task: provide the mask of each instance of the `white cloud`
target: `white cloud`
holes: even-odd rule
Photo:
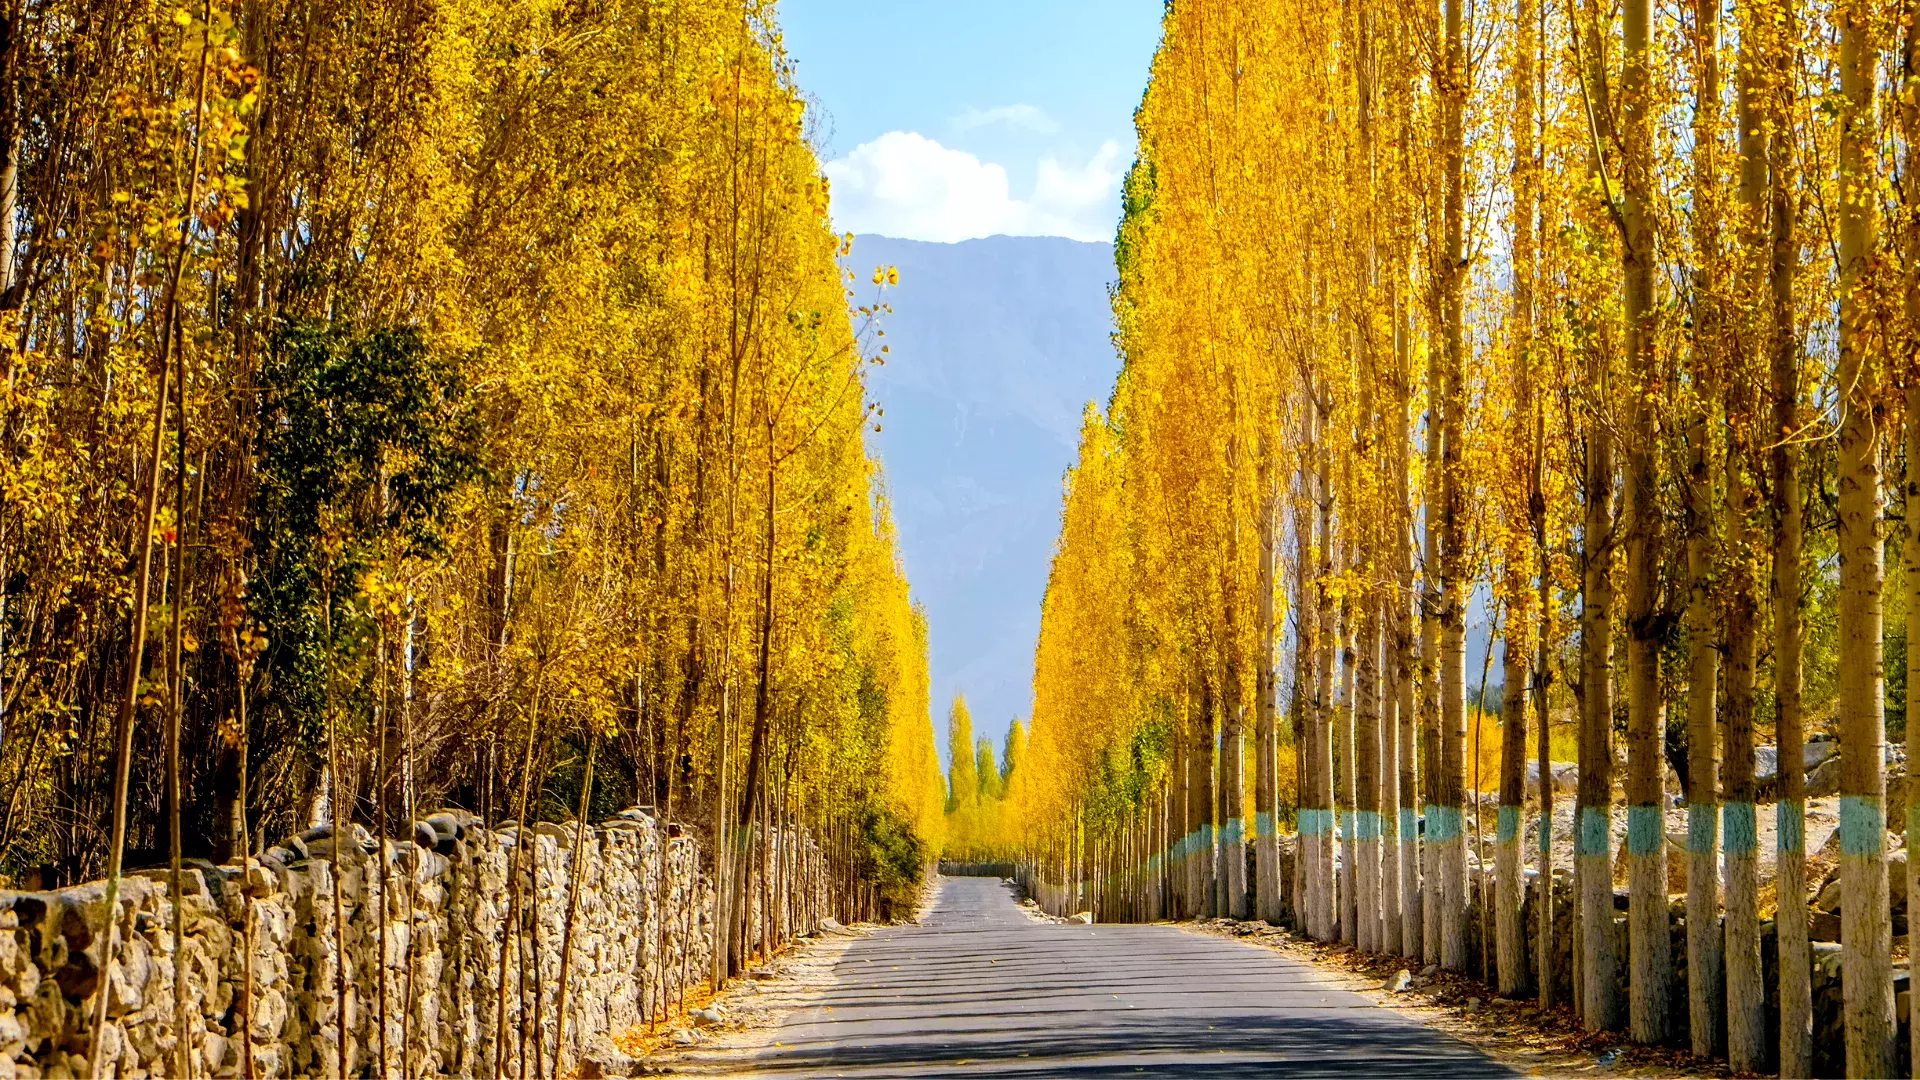
[[[1051,134],[1058,131],[1058,124],[1040,108],[1029,104],[1015,104],[982,110],[969,106],[954,121],[954,126],[963,131],[998,125],[1023,129],[1042,134]]]
[[[861,145],[823,168],[832,185],[834,219],[837,229],[912,239],[949,242],[993,235],[1057,235],[1083,240],[1103,240],[1112,237],[1117,208],[1121,147],[1110,140],[1088,161],[1078,165],[1050,155],[1039,161],[1033,193],[1026,199],[1012,197],[1006,168],[913,132],[893,131]]]

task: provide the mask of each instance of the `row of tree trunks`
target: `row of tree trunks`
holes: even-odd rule
[[[1808,1072],[1812,1059],[1807,909],[1796,901],[1779,905],[1779,1046],[1769,1046],[1763,981],[1756,712],[1764,722],[1763,667],[1772,664],[1779,782],[1775,857],[1781,897],[1806,895],[1802,596],[1810,374],[1796,321],[1795,145],[1795,11],[1775,0],[1739,0],[1738,77],[1730,99],[1721,76],[1723,8],[1700,0],[1690,14],[1694,259],[1684,348],[1671,348],[1661,265],[1660,221],[1658,44],[1649,0],[1575,5],[1567,27],[1591,139],[1590,188],[1572,212],[1593,226],[1624,316],[1573,347],[1583,377],[1565,389],[1541,383],[1534,341],[1542,227],[1540,76],[1552,50],[1538,0],[1514,0],[1511,263],[1509,443],[1501,543],[1470,552],[1467,458],[1473,436],[1463,293],[1469,278],[1466,127],[1472,33],[1465,0],[1444,0],[1430,12],[1437,153],[1410,171],[1431,172],[1439,237],[1425,275],[1429,364],[1419,515],[1411,505],[1412,328],[1400,225],[1375,207],[1376,168],[1401,168],[1394,106],[1374,101],[1376,80],[1402,75],[1394,35],[1365,0],[1344,9],[1356,139],[1343,148],[1353,195],[1339,216],[1354,244],[1349,292],[1309,274],[1306,306],[1327,321],[1354,364],[1341,374],[1307,341],[1287,404],[1298,461],[1260,442],[1253,485],[1258,529],[1252,882],[1244,881],[1241,670],[1229,659],[1218,682],[1196,672],[1178,739],[1163,838],[1148,828],[1123,860],[1120,911],[1297,919],[1309,935],[1468,970],[1465,626],[1476,557],[1497,559],[1493,601],[1504,617],[1499,791],[1481,968],[1502,994],[1552,1000],[1554,833],[1549,687],[1566,675],[1577,712],[1579,787],[1574,808],[1574,1005],[1583,1026],[1657,1044],[1677,1034],[1669,861],[1686,860],[1687,1022],[1696,1054],[1726,1053],[1735,1071]],[[1873,1075],[1893,1068],[1882,626],[1890,384],[1906,393],[1906,564],[1920,567],[1920,374],[1885,371],[1891,305],[1920,326],[1920,165],[1901,174],[1903,291],[1882,288],[1878,204],[1844,197],[1835,219],[1839,274],[1838,411],[1839,714],[1843,754],[1840,843],[1848,1072]],[[1860,0],[1837,7],[1840,171],[1852,191],[1879,190],[1878,23]],[[1558,393],[1570,407],[1581,519],[1563,544],[1549,547],[1546,416]],[[1297,841],[1289,877],[1282,842],[1275,643],[1292,646],[1292,744],[1298,756]],[[1668,706],[1684,710],[1685,856],[1668,852]],[[1292,576],[1284,575],[1276,460],[1292,467]],[[1920,77],[1920,10],[1903,12],[1902,94]],[[1538,821],[1536,928],[1524,926],[1528,822]],[[1625,720],[1624,818],[1614,817],[1616,691]],[[1570,589],[1556,557],[1578,570],[1576,652],[1561,658]],[[1909,634],[1920,638],[1920,573],[1907,574]],[[1898,98],[1899,125],[1920,136],[1919,96]],[[1539,773],[1537,817],[1527,804],[1529,737]],[[1629,883],[1622,938],[1613,893],[1616,868]],[[1290,594],[1290,630],[1273,613],[1279,593]],[[1625,825],[1624,866],[1615,868],[1615,828]],[[1920,137],[1894,149],[1920,163]],[[1676,641],[1685,663],[1661,669]]]

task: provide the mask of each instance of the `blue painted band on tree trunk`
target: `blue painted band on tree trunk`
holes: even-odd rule
[[[1459,807],[1429,806],[1427,812],[1427,839],[1434,843],[1449,843],[1459,839],[1462,833],[1463,810]]]
[[[1350,842],[1354,839],[1353,832],[1354,814],[1351,810],[1338,813],[1339,834],[1343,843]]]
[[[1610,813],[1597,807],[1581,807],[1576,852],[1578,856],[1606,856],[1609,852]]]
[[[1725,854],[1730,857],[1744,857],[1757,855],[1757,818],[1755,805],[1750,802],[1728,802],[1723,805],[1723,841]]]
[[[1356,840],[1378,842],[1381,838],[1381,815],[1376,811],[1359,810],[1354,816],[1354,831]]]
[[[1543,814],[1538,839],[1538,847],[1543,856],[1550,855],[1552,846],[1552,820]]]
[[[1688,849],[1691,854],[1710,855],[1717,849],[1719,816],[1717,805],[1708,803],[1689,803],[1688,808]]]
[[[1198,832],[1199,838],[1198,842],[1200,850],[1211,852],[1216,838],[1216,829],[1212,821],[1202,823]]]
[[[1267,838],[1275,835],[1272,815],[1266,812],[1257,812],[1254,819],[1254,835],[1256,840]]]
[[[1877,857],[1884,854],[1885,846],[1884,814],[1881,801],[1877,796],[1842,796],[1840,803],[1840,822],[1839,829],[1842,854],[1846,856]]]
[[[1320,808],[1301,810],[1302,834],[1317,838],[1331,832],[1333,814],[1330,809]]]
[[[1496,842],[1504,844],[1517,842],[1519,838],[1520,820],[1520,808],[1516,806],[1500,806],[1498,810]]]
[[[1417,843],[1419,838],[1418,829],[1418,814],[1412,807],[1404,807],[1399,810],[1399,832],[1403,843]]]
[[[1776,847],[1779,852],[1791,854],[1805,853],[1805,815],[1804,802],[1783,800],[1776,805],[1776,826],[1777,834]]]
[[[1227,818],[1227,820],[1221,834],[1221,843],[1223,847],[1244,844],[1243,818]]]
[[[1659,851],[1664,838],[1664,820],[1660,807],[1649,805],[1636,805],[1627,807],[1628,849],[1630,855],[1640,857],[1653,855]]]
[[[1390,844],[1398,842],[1398,814],[1388,811],[1383,811],[1380,816],[1381,820],[1381,839],[1385,842]]]

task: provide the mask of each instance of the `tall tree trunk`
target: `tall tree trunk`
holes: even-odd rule
[[[1757,574],[1751,531],[1754,495],[1749,471],[1759,416],[1750,354],[1743,347],[1725,352],[1725,427],[1728,432],[1724,462],[1726,662],[1721,678],[1724,694],[1725,803],[1722,811],[1726,877],[1725,961],[1728,1059],[1734,1069],[1745,1072],[1763,1071],[1768,1059],[1758,906],[1758,857],[1753,714],[1758,603]],[[1743,42],[1738,92],[1740,233],[1743,248],[1754,257],[1742,260],[1742,267],[1759,267],[1764,246],[1765,135],[1758,109],[1759,85],[1752,42]],[[1760,300],[1756,273],[1742,273],[1742,300]],[[1742,340],[1763,340],[1759,318],[1755,318]],[[1717,334],[1722,326],[1716,298],[1710,332]],[[1781,756],[1799,751],[1782,745]],[[1742,309],[1759,310],[1757,302]]]
[[[1872,322],[1870,266],[1876,255],[1877,125],[1876,86],[1879,43],[1875,40],[1873,7],[1864,0],[1847,0],[1839,5],[1841,94],[1839,166],[1843,194],[1839,211],[1840,313],[1838,385],[1842,399],[1838,457],[1839,639],[1838,715],[1842,747],[1840,814],[1844,1008],[1847,1073],[1853,1076],[1887,1076],[1894,1070],[1894,1024],[1888,870],[1885,857],[1884,797],[1885,793],[1882,630],[1883,545],[1880,460],[1880,359],[1869,337]]]
[[[1373,330],[1375,317],[1374,132],[1375,55],[1371,4],[1355,4],[1356,34],[1357,139],[1351,167],[1353,192],[1359,222],[1353,286],[1356,301],[1354,342],[1358,396],[1349,476],[1359,484],[1349,483],[1351,563],[1363,585],[1354,601],[1358,606],[1352,747],[1352,842],[1347,846],[1353,881],[1354,941],[1363,951],[1381,951],[1383,906],[1381,864],[1381,639],[1378,543],[1379,501],[1375,363]]]
[[[1908,370],[1904,404],[1906,409],[1905,440],[1906,457],[1902,586],[1905,592],[1907,642],[1920,642],[1920,371]],[[1911,898],[1920,895],[1920,862],[1913,859],[1913,839],[1920,836],[1920,809],[1913,806],[1917,788],[1911,773],[1900,781],[1905,786],[1906,820],[1902,825],[1909,844],[1905,883],[1908,900],[1908,942],[1910,958],[1914,946],[1920,943],[1920,932],[1913,928],[1919,911]],[[1920,758],[1920,708],[1912,688],[1908,691],[1905,708],[1907,761],[1914,762]],[[1920,650],[1909,643],[1906,660],[1906,686],[1920,688]],[[1920,1030],[1912,1025],[1916,1013],[1910,998],[1908,1021],[1910,1026],[1910,1062],[1920,1061]],[[1920,315],[1920,296],[1915,295],[1915,284],[1908,285],[1906,302],[1910,321]],[[1910,219],[1908,245],[1909,267],[1920,266],[1912,260],[1920,253],[1913,233],[1920,233]],[[1908,170],[1914,168],[1916,151],[1909,143]]]
[[[1720,5],[1710,0],[1698,0],[1695,13],[1696,93],[1694,130],[1695,244],[1701,264],[1696,275],[1693,385],[1696,402],[1689,424],[1685,508],[1689,659],[1687,706],[1688,893],[1687,897],[1689,1025],[1693,1053],[1706,1058],[1718,1053],[1723,1016],[1719,881],[1720,815],[1716,687],[1720,657],[1715,610],[1712,445],[1722,351],[1718,222],[1720,81],[1719,77]]]
[[[1527,972],[1522,843],[1525,803],[1527,681],[1533,625],[1546,613],[1533,607],[1530,586],[1538,555],[1532,548],[1533,413],[1532,340],[1535,260],[1534,221],[1538,199],[1534,169],[1534,60],[1538,0],[1516,0],[1513,80],[1515,88],[1512,241],[1513,266],[1512,361],[1514,365],[1513,448],[1526,448],[1516,471],[1528,495],[1523,521],[1513,521],[1506,552],[1509,610],[1503,667],[1502,748],[1501,782],[1496,839],[1496,926],[1498,986],[1503,995],[1518,996],[1525,991]],[[1550,773],[1542,769],[1542,791],[1551,783]],[[1542,820],[1543,833],[1550,831],[1550,820]]]
[[[1421,811],[1424,821],[1420,871],[1421,890],[1422,958],[1427,964],[1439,964],[1442,958],[1440,857],[1446,841],[1442,800],[1439,745],[1441,741],[1440,642],[1440,612],[1443,605],[1440,571],[1440,509],[1441,439],[1438,409],[1430,402],[1426,424],[1423,560],[1420,605],[1420,743]],[[1436,386],[1441,350],[1430,350],[1429,385]]]
[[[1800,474],[1801,458],[1800,352],[1796,326],[1794,283],[1798,258],[1792,139],[1774,138],[1768,144],[1771,217],[1770,304],[1771,327],[1768,335],[1772,380],[1771,466],[1773,511],[1772,573],[1775,687],[1779,798],[1776,809],[1777,895],[1803,901],[1778,905],[1776,918],[1779,962],[1779,1070],[1782,1077],[1811,1075],[1813,1049],[1810,948],[1805,876],[1804,729],[1802,694],[1802,579],[1803,509]],[[1789,42],[1797,40],[1792,4],[1779,4],[1780,22],[1765,35],[1770,81],[1767,110],[1775,125],[1787,124],[1795,91]]]
[[[1613,522],[1611,508],[1613,488],[1612,439],[1608,420],[1597,412],[1606,406],[1609,381],[1606,358],[1596,348],[1587,352],[1587,387],[1598,399],[1587,432],[1582,539],[1583,576],[1580,621],[1580,705],[1579,776],[1575,815],[1575,856],[1578,881],[1579,1001],[1584,1027],[1589,1031],[1618,1028],[1620,1020],[1614,989],[1617,959],[1613,945],[1613,903],[1610,841],[1612,769],[1612,601]]]
[[[1653,277],[1654,239],[1650,206],[1653,127],[1649,59],[1652,8],[1648,0],[1624,0],[1622,99],[1625,112],[1623,157],[1625,240],[1622,247],[1627,367],[1633,391],[1628,404],[1629,437],[1624,488],[1628,719],[1627,836],[1630,901],[1630,1032],[1635,1041],[1650,1043],[1665,1039],[1672,972],[1666,891],[1662,734],[1665,709],[1659,683],[1659,648],[1663,633],[1659,604],[1662,534],[1658,499],[1659,435],[1652,395],[1663,380],[1654,343]]]
[[[1906,747],[1908,763],[1920,761],[1920,705],[1913,690],[1920,685],[1920,611],[1920,363],[1911,356],[1905,372],[1905,483],[1902,582],[1906,607]],[[1920,80],[1920,4],[1907,3],[1905,9],[1900,120],[1907,147],[1903,175],[1904,230],[1900,238],[1906,261],[1905,308],[1909,334],[1920,334],[1920,173]],[[1913,897],[1920,896],[1920,862],[1912,857],[1914,841],[1920,837],[1920,802],[1910,763],[1908,777],[1903,779],[1906,822],[1899,823],[1908,845],[1906,879],[1909,957],[1920,940]],[[1920,1026],[1912,1022],[1920,1013],[1912,1004],[1909,994],[1909,1060],[1920,1071]],[[1909,351],[1914,350],[1915,340],[1909,338]]]
[[[1527,680],[1530,641],[1525,633],[1518,634],[1508,631],[1503,662],[1502,761],[1495,852],[1495,924],[1497,987],[1502,995],[1518,997],[1526,991],[1528,962],[1523,914],[1524,890],[1522,878],[1521,829],[1525,799]],[[1510,627],[1521,620],[1509,615]]]
[[[1219,777],[1219,792],[1222,809],[1217,878],[1226,900],[1217,913],[1240,921],[1247,918],[1246,849],[1244,831],[1244,707],[1241,700],[1238,634],[1229,635],[1222,690]]]
[[[1343,593],[1339,604],[1338,645],[1340,679],[1334,722],[1339,844],[1337,890],[1340,941],[1347,944],[1357,944],[1356,850],[1355,817],[1356,810],[1355,739],[1357,676],[1357,655],[1353,597]],[[1351,576],[1356,568],[1352,530],[1343,518],[1338,550],[1342,573]],[[1343,454],[1341,494],[1352,507],[1352,453]]]
[[[1277,749],[1274,592],[1276,587],[1276,503],[1270,438],[1263,432],[1257,447],[1256,503],[1258,508],[1259,543],[1256,608],[1256,638],[1259,643],[1255,673],[1256,730],[1255,735],[1256,804],[1254,821],[1256,873],[1254,917],[1277,926],[1281,918],[1281,883],[1279,875]]]
[[[1338,632],[1338,606],[1333,600],[1334,582],[1333,494],[1331,480],[1331,457],[1325,436],[1330,422],[1324,397],[1315,403],[1318,414],[1318,471],[1315,490],[1318,506],[1316,556],[1318,565],[1316,611],[1318,616],[1315,707],[1316,746],[1314,751],[1315,803],[1321,808],[1314,841],[1314,857],[1320,884],[1318,904],[1319,930],[1313,936],[1326,942],[1339,934],[1340,899],[1335,865],[1336,825],[1334,813],[1334,686]]]
[[[1445,40],[1441,93],[1445,251],[1441,303],[1441,378],[1436,387],[1440,395],[1440,518],[1439,673],[1440,720],[1438,806],[1428,814],[1429,838],[1438,850],[1440,889],[1439,935],[1442,966],[1455,971],[1466,971],[1467,876],[1464,829],[1465,669],[1465,610],[1468,586],[1462,460],[1467,401],[1465,386],[1464,290],[1466,273],[1464,116],[1469,72],[1464,39],[1464,0],[1444,0]]]
[[[1381,842],[1380,797],[1381,754],[1379,657],[1380,653],[1379,597],[1371,592],[1360,596],[1357,681],[1357,714],[1354,726],[1355,780],[1354,822],[1356,942],[1363,951],[1381,951]]]
[[[1218,741],[1215,698],[1204,672],[1196,672],[1195,677],[1199,684],[1199,708],[1193,742],[1191,794],[1195,821],[1193,871],[1197,917],[1211,918],[1220,916],[1216,871],[1217,811],[1216,772]]]
[[[1318,511],[1314,446],[1317,435],[1316,407],[1310,386],[1301,396],[1302,448],[1293,518],[1295,547],[1294,574],[1295,643],[1292,706],[1296,753],[1296,832],[1293,859],[1296,921],[1299,929],[1318,939],[1321,928],[1319,917],[1321,890],[1316,858],[1323,812],[1327,809],[1318,799],[1319,732],[1318,711],[1318,638],[1319,614],[1314,541]]]
[[[1554,937],[1555,917],[1553,839],[1554,791],[1550,749],[1549,679],[1551,655],[1549,605],[1552,578],[1545,540],[1545,506],[1540,475],[1540,462],[1544,447],[1544,419],[1536,424],[1536,451],[1532,503],[1540,568],[1537,583],[1539,611],[1538,642],[1533,674],[1533,699],[1535,712],[1540,801],[1538,844],[1539,856],[1536,897],[1537,912],[1536,971],[1539,1007],[1544,1010],[1552,1006],[1558,953]]]
[[[1187,791],[1189,783],[1189,723],[1181,716],[1174,733],[1167,796],[1168,805],[1166,839],[1169,845],[1164,855],[1163,866],[1167,881],[1166,886],[1167,917],[1176,920],[1192,915],[1188,902],[1187,857],[1193,825],[1190,819]]]
[[[1413,538],[1413,518],[1410,500],[1410,423],[1412,372],[1410,315],[1399,273],[1394,284],[1396,376],[1394,425],[1388,433],[1393,442],[1392,504],[1393,555],[1396,586],[1393,593],[1393,624],[1399,732],[1398,762],[1400,865],[1402,902],[1400,951],[1410,959],[1423,956],[1423,908],[1420,869],[1419,782],[1422,778],[1418,765],[1420,716],[1415,697]]]
[[[1383,687],[1381,696],[1379,790],[1380,852],[1380,909],[1381,935],[1376,947],[1383,953],[1398,954],[1403,951],[1402,847],[1399,827],[1400,733],[1400,680],[1404,673],[1397,666],[1396,606],[1401,596],[1390,577],[1381,592],[1381,602],[1386,605],[1381,622]]]

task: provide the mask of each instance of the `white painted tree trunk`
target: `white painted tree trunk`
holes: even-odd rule
[[[1888,1076],[1893,1072],[1895,1027],[1891,967],[1891,934],[1886,857],[1882,628],[1883,544],[1878,410],[1883,400],[1879,359],[1869,338],[1866,281],[1876,250],[1877,207],[1864,195],[1840,200],[1840,343],[1838,373],[1842,396],[1838,454],[1839,660],[1838,710],[1842,748],[1840,818],[1844,1013],[1847,1073],[1851,1076]],[[1839,160],[1841,181],[1849,190],[1870,191],[1878,184],[1876,83],[1879,48],[1872,25],[1873,9],[1863,0],[1845,0],[1839,5],[1841,97]]]

